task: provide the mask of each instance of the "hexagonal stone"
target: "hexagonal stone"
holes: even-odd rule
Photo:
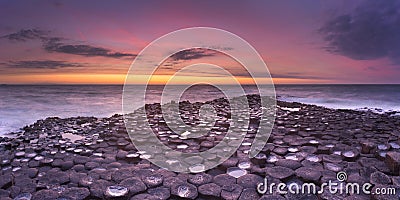
[[[230,176],[227,174],[222,174],[218,175],[213,178],[213,182],[219,185],[220,186],[235,184],[236,184],[236,179],[234,177]]]
[[[243,176],[242,176],[237,179],[237,184],[242,186],[244,188],[257,188],[257,185],[264,182],[264,179],[260,176],[253,174],[247,174]]]
[[[119,198],[126,197],[128,195],[129,189],[126,187],[117,185],[107,186],[105,193],[104,191],[104,195],[108,198]]]
[[[3,199],[1,200],[5,199],[6,200],[7,199],[8,200],[10,195],[10,191],[2,189],[0,189],[0,199]]]
[[[279,179],[285,179],[293,175],[294,173],[295,172],[291,169],[286,167],[276,166],[277,167],[268,168],[267,170],[267,174],[272,177]]]
[[[30,193],[21,193],[17,195],[14,197],[14,200],[31,200],[32,198],[32,194]]]
[[[160,174],[155,173],[144,177],[143,179],[142,177],[142,180],[149,188],[158,186],[162,184],[163,182],[163,176]]]
[[[278,160],[275,164],[275,165],[284,167],[289,168],[294,170],[302,166],[300,162],[294,160],[284,159],[280,159],[282,160]]]
[[[350,149],[352,150],[346,150],[341,153],[341,154],[344,159],[344,160],[354,162],[358,158],[360,154],[358,150],[354,149]]]
[[[168,188],[170,188],[174,185],[180,183],[184,183],[187,181],[185,180],[180,179],[182,178],[176,177],[169,177],[165,178],[165,179],[163,183],[163,187],[164,186]]]
[[[59,193],[57,191],[51,190],[40,190],[36,192],[33,195],[32,199],[35,200],[53,200],[58,198],[59,197]]]
[[[138,194],[131,197],[130,200],[161,200],[159,199],[158,198],[151,195],[152,194],[140,193],[142,194]]]
[[[166,187],[162,186],[161,187],[151,188],[147,190],[147,193],[160,200],[165,200],[169,198],[170,198],[170,189]]]
[[[205,173],[196,173],[198,174],[190,175],[190,176],[188,180],[188,182],[197,186],[202,185],[208,183],[210,183],[213,179],[214,178],[210,175]]]
[[[129,177],[133,177],[134,176],[133,171],[132,169],[128,168],[125,168],[117,170],[111,174],[111,179],[116,182],[118,183],[125,179]]]
[[[370,182],[373,184],[379,184],[383,185],[390,184],[391,182],[391,181],[390,177],[383,173],[378,171],[375,172],[370,175]]]
[[[226,168],[232,167],[236,166],[239,160],[237,159],[239,158],[234,157],[230,157],[230,158],[223,162],[221,165],[222,166]]]
[[[375,147],[376,145],[374,143],[370,142],[362,142],[361,145],[361,152],[365,154],[371,153],[371,152]]]
[[[71,169],[74,165],[73,161],[63,161],[65,162],[61,162],[60,165],[62,170],[66,170]]]
[[[0,188],[6,188],[10,186],[11,186],[12,180],[12,176],[11,174],[7,174],[5,175],[0,175]]]
[[[83,165],[90,161],[90,158],[85,156],[78,156],[80,155],[76,156],[73,160],[75,165],[76,164],[81,164]]]
[[[323,155],[323,161],[325,162],[338,163],[342,161],[342,157],[341,156],[332,154],[333,155]]]
[[[198,187],[198,192],[203,195],[213,197],[219,197],[221,193],[221,189],[222,190],[220,186],[214,183],[207,183],[209,184],[205,184]]]
[[[171,194],[176,196],[178,197],[190,199],[194,199],[198,196],[198,192],[196,186],[193,185],[188,183],[178,183],[171,186]]]
[[[311,181],[315,182],[318,181],[321,176],[321,172],[312,168],[305,167],[301,167],[295,171],[296,175],[296,176],[300,177],[304,180],[307,181]]]
[[[64,191],[62,192],[61,197],[73,199],[79,200],[83,200],[87,198],[90,194],[90,192],[87,188],[83,188],[73,187],[72,188],[68,188]]]
[[[100,164],[96,162],[88,162],[84,165],[85,167],[85,169],[90,170],[91,170],[100,166]]]
[[[90,184],[89,188],[90,190],[91,196],[102,199],[104,196],[105,191],[107,187],[112,185],[112,183],[108,181],[100,179],[95,181],[91,184]]]
[[[148,188],[146,186],[139,178],[133,177],[132,178],[128,178],[122,181],[121,181],[119,185],[122,186],[127,187],[129,190],[129,194],[133,195],[144,191]]]
[[[336,172],[338,172],[342,170],[343,168],[342,166],[336,163],[330,163],[326,162],[325,164],[324,162],[324,168],[331,171]]]
[[[399,175],[400,167],[400,152],[396,152],[390,151],[392,152],[387,152],[385,162],[389,168],[392,173],[396,175]]]
[[[239,198],[239,200],[246,200],[255,199],[259,199],[259,195],[256,190],[257,189],[251,188],[244,188]]]
[[[39,182],[50,184],[60,184],[58,185],[64,184],[69,182],[69,173],[67,172],[59,171],[59,169],[55,170],[56,169],[51,169],[53,170],[47,171],[45,175],[41,177],[39,177]]]
[[[226,185],[222,187],[221,196],[223,199],[230,200],[235,200],[239,198],[241,193],[243,189],[243,187],[239,185],[235,184],[231,184],[233,185]]]

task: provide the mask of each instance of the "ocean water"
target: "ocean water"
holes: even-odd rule
[[[0,134],[8,133],[12,131],[16,131],[24,126],[32,123],[39,119],[56,116],[64,118],[66,117],[85,116],[108,117],[116,113],[122,114],[122,85],[0,85]],[[278,100],[299,102],[324,106],[329,108],[354,109],[372,109],[377,112],[396,111],[400,111],[400,85],[275,85]],[[222,97],[222,93],[214,88],[209,86],[200,86],[191,89],[181,95],[181,99],[192,101],[204,101]],[[148,103],[158,102],[160,94],[162,94],[162,87],[158,86],[153,86],[148,89],[146,98]],[[181,92],[185,90],[186,86],[178,86],[165,95],[165,101],[176,100],[176,96],[180,96]],[[229,96],[241,96],[242,92],[238,91],[232,87],[228,87],[223,92]],[[257,88],[250,86],[246,86],[245,91],[251,93],[255,92]],[[136,101],[132,101],[133,106],[138,108],[143,106],[143,102]],[[133,99],[139,93],[129,94],[129,99]]]

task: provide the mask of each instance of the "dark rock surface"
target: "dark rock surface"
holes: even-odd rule
[[[133,145],[125,129],[123,117],[118,114],[108,118],[80,117],[61,119],[56,117],[44,119],[24,128],[22,133],[12,138],[0,138],[0,199],[83,199],[183,199],[298,199],[399,199],[400,189],[400,121],[399,117],[365,111],[336,110],[296,103],[278,102],[277,117],[272,133],[265,146],[255,158],[248,158],[247,153],[251,146],[241,145],[234,155],[216,168],[195,174],[169,172],[145,160],[146,154],[137,150]],[[349,194],[333,195],[327,193],[300,195],[270,193],[262,194],[256,191],[257,185],[264,182],[264,178],[268,177],[268,183],[283,183],[290,184],[314,183],[319,187],[328,180],[337,181],[337,172],[346,172],[346,182],[369,183],[375,188],[394,188],[398,193],[394,195],[353,195]],[[149,118],[154,130],[162,131],[159,137],[165,144],[181,152],[195,152],[208,150],[221,141],[229,125],[226,120],[230,113],[223,108],[227,107],[222,99],[207,103],[222,104],[219,114],[220,118],[211,130],[212,136],[203,136],[193,139],[179,138],[178,134],[173,133],[167,134],[168,128],[161,118],[155,117],[160,108],[159,104],[147,105]],[[204,104],[184,102],[182,106],[184,111],[183,120],[192,123],[198,123],[198,113],[192,111]],[[255,136],[255,131],[250,129],[242,144],[250,143]],[[189,158],[188,162],[205,162],[196,158]],[[256,128],[256,117],[249,125]]]

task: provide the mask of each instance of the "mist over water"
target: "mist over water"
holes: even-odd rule
[[[114,114],[122,114],[122,85],[0,85],[0,134],[4,134],[12,131],[16,131],[24,126],[35,122],[36,120],[55,116],[63,118],[81,116],[109,117]],[[330,108],[354,109],[373,108],[382,109],[382,111],[400,111],[400,85],[275,85],[278,100],[299,102],[324,106]],[[223,97],[223,93],[211,86],[204,85],[194,88],[182,94],[181,100],[198,101],[205,101]],[[159,102],[159,97],[162,93],[162,86],[150,86],[147,91],[146,102],[149,103]],[[164,102],[168,102],[177,98],[188,86],[174,86],[173,90],[164,94]],[[228,86],[223,92],[228,96],[241,96],[243,92]],[[257,89],[253,86],[244,86],[244,90],[249,93],[256,93]],[[135,108],[143,106],[142,102],[136,101],[131,101]],[[135,99],[135,94],[131,94],[130,99]]]

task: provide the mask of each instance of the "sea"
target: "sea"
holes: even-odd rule
[[[0,136],[12,132],[17,132],[24,126],[34,123],[35,121],[49,117],[59,117],[63,118],[81,116],[109,117],[114,114],[122,114],[122,105],[123,85],[0,85]],[[311,104],[337,109],[371,110],[375,112],[384,113],[382,112],[400,113],[400,85],[346,85],[342,84],[328,85],[310,85],[275,85],[276,96],[278,100]],[[230,97],[243,95],[243,92],[234,87],[225,86],[222,93],[217,88],[206,85],[189,89],[185,86],[176,86],[164,93],[162,86],[148,86],[146,96],[146,103],[159,102],[161,94],[163,94],[163,102],[182,100],[188,100],[192,102],[199,101],[206,101],[221,97],[225,94]],[[136,96],[142,93],[139,91],[127,94],[136,109],[144,105],[142,101],[135,101]],[[258,89],[254,86],[244,86],[247,93],[255,93]]]

